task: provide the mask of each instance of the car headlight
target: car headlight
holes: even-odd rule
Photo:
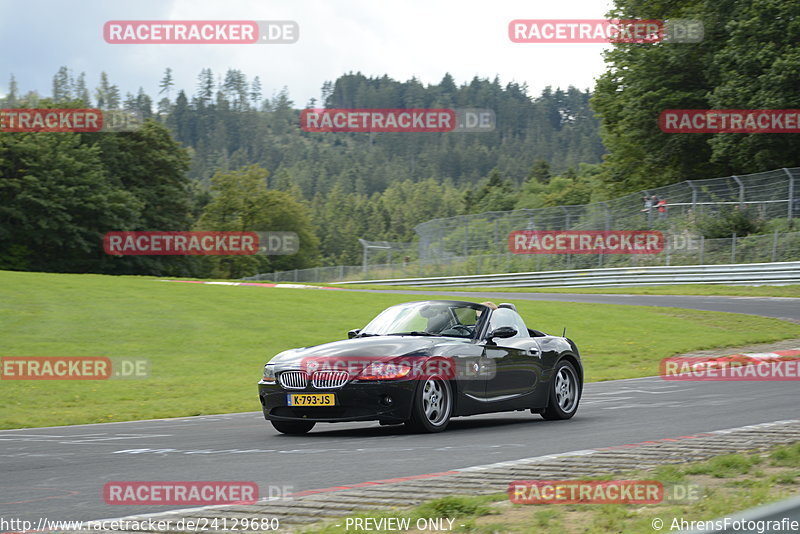
[[[274,365],[270,364],[266,364],[264,367],[263,376],[262,381],[269,383],[275,383],[276,379]]]
[[[374,362],[370,364],[357,376],[357,380],[390,380],[403,378],[409,375],[412,369],[411,366],[403,364]]]

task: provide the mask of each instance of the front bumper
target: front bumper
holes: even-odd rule
[[[284,389],[275,383],[265,383],[262,379],[259,383],[259,395],[265,419],[280,421],[336,422],[357,421],[369,421],[376,420],[400,423],[410,418],[411,408],[418,381],[414,380],[349,383],[338,389],[319,389],[309,388],[293,390]],[[288,405],[288,394],[333,393],[336,397],[336,405],[327,407],[301,407]],[[389,404],[387,398],[392,399]]]

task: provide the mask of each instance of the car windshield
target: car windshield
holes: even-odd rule
[[[471,303],[443,302],[413,302],[390,307],[381,313],[359,332],[359,336],[378,335],[431,335],[452,337],[469,338],[473,337],[486,315],[487,308],[483,305]]]

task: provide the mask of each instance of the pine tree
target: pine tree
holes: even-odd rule
[[[158,95],[165,94],[167,99],[169,99],[171,95],[171,90],[174,85],[174,81],[172,73],[172,69],[168,67],[165,71],[164,76],[159,84],[160,91]]]
[[[322,86],[321,91],[321,101],[322,105],[327,108],[332,107],[329,99],[332,97],[334,90],[332,82],[328,81],[325,81]]]
[[[13,107],[17,105],[18,92],[18,88],[16,80],[13,73],[10,78],[8,92],[5,99],[5,105],[9,107]]]
[[[528,180],[532,180],[542,184],[546,184],[550,182],[552,175],[551,176],[550,166],[546,160],[538,159],[534,163],[528,175]]]
[[[56,102],[64,102],[70,100],[72,96],[72,93],[70,85],[70,77],[68,68],[65,66],[61,66],[52,81],[52,99]]]
[[[153,113],[152,108],[152,100],[150,96],[145,93],[142,87],[140,87],[137,93],[136,99],[136,103],[137,113],[140,118],[144,120],[152,117]]]
[[[211,103],[211,100],[214,95],[214,78],[212,70],[209,68],[203,68],[198,76],[198,86],[197,84],[198,91],[195,97],[201,107],[204,107]]]
[[[262,97],[262,87],[261,82],[259,76],[256,76],[253,80],[250,87],[250,91],[249,95],[252,106],[257,110]]]
[[[77,79],[75,86],[75,98],[82,101],[85,106],[90,107],[91,105],[91,99],[89,91],[87,87],[86,80],[86,76],[85,72],[81,72]]]
[[[103,71],[100,78],[100,85],[95,91],[97,102],[97,107],[101,109],[111,109],[109,110],[119,109],[121,100],[118,86],[110,84],[107,74]]]

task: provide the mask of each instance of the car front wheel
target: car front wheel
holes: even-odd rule
[[[580,398],[580,384],[574,366],[566,360],[562,360],[556,366],[553,377],[550,384],[550,391],[548,405],[542,414],[542,417],[547,420],[555,420],[568,419],[574,416],[577,410]]]
[[[284,434],[291,435],[300,435],[305,434],[311,430],[315,426],[315,422],[297,421],[273,421],[270,422],[276,430]]]
[[[442,431],[447,427],[452,413],[453,397],[450,385],[447,381],[438,376],[430,376],[418,387],[415,397],[410,420],[405,423],[412,431],[433,433]]]

